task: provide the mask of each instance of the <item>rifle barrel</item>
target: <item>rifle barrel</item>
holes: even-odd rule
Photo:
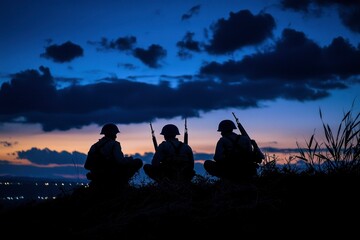
[[[250,137],[242,125],[239,120],[234,113],[233,111],[232,113],[235,119],[239,130],[240,130],[241,134],[249,137],[250,139]],[[256,151],[257,156],[258,156],[262,159],[266,158],[265,157],[261,150],[260,149],[257,145],[255,141],[253,140],[255,144],[255,146],[253,145],[255,153]]]
[[[154,131],[151,123],[150,121],[150,125],[152,137],[153,145],[155,150],[155,152],[158,146],[155,134],[154,135]]]
[[[185,118],[185,128],[184,139],[184,143],[187,144],[188,144],[188,137],[187,122],[187,118]]]
[[[249,136],[248,134],[242,125],[239,120],[236,116],[234,112],[232,112],[233,115],[236,121],[238,128],[240,131],[242,135]]]

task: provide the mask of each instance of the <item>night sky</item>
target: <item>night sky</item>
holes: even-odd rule
[[[236,114],[250,135],[267,154],[282,154],[296,151],[297,142],[304,143],[315,131],[321,141],[322,124],[319,114],[320,108],[326,122],[337,128],[344,112],[353,107],[355,112],[359,112],[360,74],[360,2],[356,0],[341,1],[337,0],[253,0],[249,1],[199,0],[150,1],[142,0],[125,1],[13,0],[1,0],[0,8],[0,175],[48,177],[84,178],[82,168],[89,146],[100,138],[101,125],[108,122],[116,123],[120,129],[118,136],[125,154],[139,157],[148,163],[154,151],[149,124],[153,124],[158,142],[164,140],[160,134],[163,124],[174,123],[179,127],[182,141],[184,130],[184,118],[188,119],[189,143],[193,149],[199,172],[203,160],[212,158],[216,142],[220,135],[216,130],[219,122],[224,119],[234,120],[232,112]]]

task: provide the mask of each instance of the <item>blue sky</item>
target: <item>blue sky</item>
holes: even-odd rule
[[[119,138],[125,154],[140,156],[145,162],[150,161],[153,151],[149,126],[152,121],[159,142],[163,139],[159,133],[165,123],[175,123],[183,133],[184,118],[188,118],[189,141],[195,153],[198,171],[202,171],[201,160],[211,159],[218,136],[217,125],[223,119],[232,119],[234,111],[251,136],[267,154],[280,153],[296,150],[296,142],[303,142],[315,132],[321,134],[320,108],[323,112],[324,119],[335,128],[355,100],[355,111],[359,112],[360,34],[360,1],[315,0],[311,1],[277,0],[230,1],[177,1],[134,1],[2,0],[0,4],[0,85],[0,175],[83,178],[82,165],[90,145],[98,139],[101,126],[108,121],[118,124],[120,131]]]

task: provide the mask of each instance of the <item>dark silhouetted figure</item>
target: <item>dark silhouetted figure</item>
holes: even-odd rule
[[[160,134],[164,136],[165,141],[164,141],[157,147],[151,163],[152,164],[145,164],[143,168],[145,173],[152,179],[158,182],[168,181],[173,182],[190,182],[195,175],[194,166],[194,158],[192,149],[189,145],[180,141],[176,137],[176,135],[180,135],[178,128],[172,124],[166,124],[162,129]]]
[[[88,170],[87,177],[90,182],[90,187],[102,190],[118,189],[119,187],[128,186],[129,182],[134,175],[140,170],[143,165],[143,163],[141,159],[130,157],[125,157],[121,147],[120,142],[116,141],[117,135],[120,131],[116,125],[112,123],[107,123],[102,128],[100,134],[104,134],[104,136],[92,145],[88,153],[84,167]]]
[[[216,145],[215,153],[213,159],[215,160],[206,160],[204,163],[204,168],[210,175],[218,177],[222,179],[226,179],[237,182],[246,180],[250,180],[257,175],[258,162],[254,161],[261,161],[261,159],[254,159],[255,154],[253,149],[257,147],[256,142],[250,139],[249,136],[237,134],[232,131],[237,128],[232,120],[224,120],[219,123],[217,131],[221,132],[221,136]]]

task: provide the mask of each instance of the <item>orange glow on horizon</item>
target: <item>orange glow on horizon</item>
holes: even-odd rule
[[[26,151],[32,148],[44,149],[47,148],[50,150],[59,152],[66,151],[71,153],[75,151],[86,154],[92,144],[102,137],[100,134],[101,127],[96,125],[92,125],[78,129],[74,129],[67,131],[63,131],[43,132],[39,125],[5,124],[0,128],[7,131],[0,131],[0,141],[12,143],[11,146],[0,145],[0,160],[8,160],[15,164],[31,164],[27,161],[16,159],[18,151]],[[202,153],[213,154],[214,152],[217,140],[220,138],[220,134],[217,130],[218,122],[223,118],[223,114],[219,117],[211,118],[205,120],[201,118],[188,118],[187,123],[189,138],[189,144],[195,153]],[[122,149],[125,155],[143,154],[149,152],[154,152],[149,123],[118,125],[120,132],[117,136],[117,140],[121,143]],[[256,140],[260,147],[291,148],[296,148],[296,139],[292,139],[290,135],[286,137],[272,128],[262,125],[257,128],[252,127],[248,123],[247,130]],[[180,133],[179,140],[183,141],[184,135],[184,119],[178,118],[167,120],[157,120],[152,123],[158,144],[160,144],[164,139],[160,133],[162,128],[165,124],[172,123],[178,126]]]

